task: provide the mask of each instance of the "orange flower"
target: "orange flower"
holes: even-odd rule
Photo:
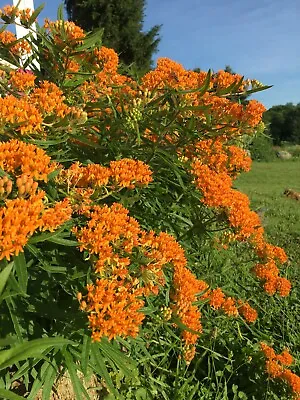
[[[252,323],[256,321],[258,315],[256,310],[249,305],[249,303],[244,303],[240,301],[239,302],[240,306],[238,307],[238,311],[245,319],[248,323]]]
[[[128,284],[124,285],[124,282],[115,280],[110,281],[104,278],[96,281],[96,285],[91,284],[87,286],[88,292],[87,296],[83,297],[86,300],[80,300],[83,307],[89,314],[89,325],[92,330],[92,339],[99,342],[104,335],[110,340],[118,336],[127,337],[136,337],[139,331],[139,328],[145,316],[140,310],[144,305],[144,301],[140,299],[141,291]]]
[[[40,131],[42,122],[42,117],[37,108],[32,104],[24,97],[19,99],[9,94],[8,96],[0,98],[0,124],[11,124],[16,131],[20,131],[21,135],[24,135],[30,133],[36,133]]]
[[[238,310],[235,304],[235,299],[231,298],[232,297],[227,297],[224,301],[221,307],[228,316],[233,316],[235,317],[239,315]]]
[[[15,71],[11,71],[10,74],[9,84],[12,85],[12,88],[19,91],[26,91],[34,87],[35,83],[36,76],[32,73],[29,71],[22,70],[19,70]]]
[[[266,343],[261,343],[261,348],[267,359],[266,364],[266,369],[271,378],[280,378],[284,380],[291,388],[296,399],[300,394],[300,377],[295,374],[290,370],[284,367],[291,365],[293,361],[293,358],[287,350],[284,350],[280,355],[276,355],[273,349],[265,344]]]
[[[51,159],[45,152],[45,151],[32,144],[27,144],[17,140],[11,140],[7,142],[0,142],[0,168],[9,173],[12,173],[17,176],[21,173],[38,180],[47,181],[48,174],[55,170],[55,164],[51,164]]]
[[[65,97],[63,94],[62,90],[59,89],[58,86],[51,82],[43,81],[38,88],[35,88],[30,95],[29,100],[31,102],[38,108],[43,115],[54,114],[59,117],[63,118],[67,114],[70,112],[69,107],[64,103]]]
[[[221,288],[217,288],[217,289],[212,290],[210,295],[210,299],[209,303],[211,307],[215,309],[219,309],[224,304],[225,300],[225,296]]]
[[[192,360],[195,354],[195,345],[202,330],[201,320],[201,313],[197,306],[193,304],[197,299],[197,295],[209,288],[206,282],[198,280],[184,265],[174,267],[173,285],[175,291],[172,297],[174,304],[172,309],[175,316],[179,317],[181,323],[188,327],[191,331],[187,330],[183,330],[182,337],[184,341],[185,345],[184,355],[185,359],[188,363]]]
[[[46,210],[43,214],[41,218],[41,230],[44,231],[48,230],[51,232],[55,231],[56,229],[67,221],[71,219],[72,211],[69,200],[67,198],[62,201],[55,203],[55,206]]]
[[[138,160],[128,159],[125,158],[118,161],[111,161],[110,163],[111,175],[113,179],[119,186],[124,187],[134,188],[136,184],[141,185],[148,185],[152,180],[152,173],[149,167],[141,161]]]

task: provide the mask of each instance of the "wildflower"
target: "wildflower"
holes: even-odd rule
[[[35,133],[40,131],[42,122],[42,116],[36,107],[32,104],[25,98],[18,99],[12,95],[10,95],[0,98],[0,124],[10,124],[18,131],[23,135],[30,133]]]
[[[239,304],[238,310],[239,314],[241,314],[245,319],[248,323],[252,323],[256,321],[257,317],[257,311],[248,304],[250,303],[244,303],[240,301],[239,302],[240,306]]]
[[[113,179],[119,186],[124,187],[134,188],[135,184],[144,185],[148,185],[152,180],[152,173],[149,167],[141,161],[137,160],[127,159],[122,159],[118,161],[111,161],[110,164],[111,175]]]
[[[30,71],[18,70],[16,71],[11,71],[10,73],[10,77],[8,82],[12,87],[13,89],[26,92],[27,90],[33,88],[35,84],[35,82],[36,76],[32,73]]]
[[[60,226],[67,221],[71,219],[72,209],[69,200],[67,198],[62,201],[56,202],[53,208],[48,208],[43,214],[41,218],[41,230],[44,231],[49,230],[47,231],[53,232]]]
[[[223,289],[218,288],[211,291],[209,303],[211,307],[215,309],[219,309],[224,304],[225,300],[225,296],[222,290]]]
[[[84,307],[89,314],[89,325],[92,330],[92,339],[97,342],[105,335],[110,340],[118,336],[125,337],[136,337],[139,331],[139,328],[145,316],[140,310],[144,305],[144,301],[140,299],[141,292],[142,291],[128,284],[124,285],[124,281],[108,280],[103,278],[97,280],[95,285],[93,284],[87,285],[88,293],[84,301]]]
[[[47,182],[48,176],[56,168],[55,164],[52,164],[49,156],[45,152],[45,151],[32,144],[28,144],[14,139],[7,142],[0,142],[0,168],[7,172],[18,176],[21,173],[29,177]]]

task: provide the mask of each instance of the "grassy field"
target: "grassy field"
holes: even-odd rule
[[[298,276],[300,280],[300,202],[287,197],[283,194],[285,189],[291,189],[300,193],[300,160],[298,161],[282,161],[253,163],[252,169],[248,174],[244,174],[237,180],[236,184],[237,188],[248,195],[251,201],[252,209],[258,211],[261,216],[268,238],[273,243],[284,247],[294,265],[294,268],[298,269]]]

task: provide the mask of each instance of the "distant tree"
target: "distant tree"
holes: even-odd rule
[[[268,127],[269,134],[270,134],[274,141],[274,144],[279,145],[284,141],[291,142],[291,143],[300,144],[300,103],[296,105],[292,103],[288,103],[285,105],[280,105],[274,106],[264,113],[264,121]]]
[[[145,4],[145,0],[65,0],[65,4],[69,19],[73,21],[85,30],[90,31],[96,28],[104,28],[103,44],[108,47],[113,48],[119,55],[121,61],[127,65],[134,63],[138,70],[145,72],[151,68],[153,55],[157,50],[160,39],[159,36],[160,26],[156,25],[147,32],[143,32],[143,25]]]

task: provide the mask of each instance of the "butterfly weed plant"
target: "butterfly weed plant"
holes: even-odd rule
[[[300,396],[300,379],[297,374],[297,361],[291,354],[297,350],[296,338],[285,338],[272,328],[272,316],[266,319],[268,305],[275,302],[278,309],[286,307],[293,284],[286,277],[288,259],[283,249],[267,241],[259,216],[251,210],[248,197],[235,189],[235,178],[243,171],[249,171],[252,162],[242,145],[262,130],[261,117],[266,108],[254,99],[242,104],[238,98],[269,88],[256,81],[222,71],[194,72],[167,58],[158,59],[156,68],[137,80],[123,73],[115,51],[101,45],[101,31],[86,33],[72,22],[64,21],[60,10],[57,21],[47,21],[34,32],[30,28],[39,13],[7,6],[1,10],[0,55],[12,67],[2,66],[0,73],[0,308],[0,397],[9,399],[28,398],[33,400],[41,389],[43,399],[49,399],[51,390],[61,375],[68,371],[76,399],[90,398],[84,379],[94,375],[102,399],[292,399]],[[29,31],[27,36],[19,40],[6,28],[18,18]],[[23,398],[14,391],[16,382],[24,387]]]

